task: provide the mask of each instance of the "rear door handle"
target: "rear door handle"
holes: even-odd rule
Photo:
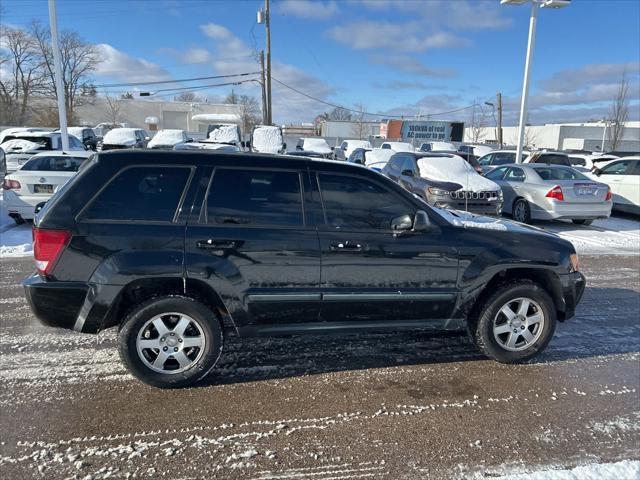
[[[331,251],[341,252],[358,252],[363,250],[363,245],[359,243],[355,242],[339,242],[330,245]]]
[[[197,248],[204,249],[234,249],[238,247],[242,242],[235,240],[220,240],[209,239],[205,240],[201,240],[196,242]]]

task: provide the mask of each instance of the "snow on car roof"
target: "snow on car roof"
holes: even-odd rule
[[[366,151],[364,155],[365,159],[365,165],[370,165],[373,163],[387,163],[392,155],[393,156],[396,152],[390,149],[375,149],[368,151]]]
[[[41,144],[22,139],[11,139],[4,142],[0,145],[6,153],[14,153],[25,152],[37,149],[41,147]]]
[[[156,145],[174,145],[184,141],[183,134],[183,130],[177,129],[164,129],[158,131],[153,138],[149,141],[148,145],[149,149]]]
[[[419,171],[421,177],[444,182],[454,182],[463,185],[463,190],[470,190],[475,192],[486,191],[494,191],[500,188],[496,183],[478,174],[472,166],[464,159],[456,155],[448,155],[444,156],[422,156],[417,158],[417,162]]]
[[[277,153],[282,149],[283,141],[282,133],[279,127],[273,126],[259,126],[254,129],[252,137],[252,146],[254,150],[263,153]]]
[[[106,133],[103,139],[103,144],[113,144],[118,145],[132,142],[136,143],[135,131],[138,129],[130,128],[116,128],[111,130]]]
[[[308,137],[303,139],[303,150],[310,152],[323,153],[330,153],[331,149],[325,139],[321,138],[314,138]]]
[[[240,138],[238,138],[238,127],[232,123],[227,125],[222,125],[215,129],[210,132],[208,136],[208,140],[221,143],[231,143],[240,141]]]

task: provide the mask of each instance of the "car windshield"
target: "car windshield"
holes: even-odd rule
[[[24,135],[14,136],[8,135],[10,136],[6,136],[3,143],[10,140],[21,140],[31,142],[37,144],[40,148],[44,147],[48,147],[51,145],[51,141],[49,137],[43,136],[28,136]]]
[[[81,157],[59,156],[40,156],[31,159],[21,167],[20,171],[45,171],[68,172],[74,172],[78,171],[81,165],[86,159]]]
[[[544,180],[589,180],[589,178],[575,170],[568,168],[557,168],[547,167],[545,168],[535,168],[536,173]]]

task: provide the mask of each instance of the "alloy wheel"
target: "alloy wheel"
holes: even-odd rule
[[[545,320],[545,315],[540,305],[535,301],[529,298],[522,297],[510,300],[502,306],[494,318],[493,325],[493,334],[495,339],[502,348],[511,351],[519,351],[527,349],[537,342],[541,335],[544,328]]]

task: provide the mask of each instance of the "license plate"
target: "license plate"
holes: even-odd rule
[[[34,187],[34,193],[53,193],[53,185],[43,184],[35,184]]]
[[[594,186],[589,184],[577,184],[575,185],[574,186],[574,190],[577,195],[594,195],[598,189]]]

